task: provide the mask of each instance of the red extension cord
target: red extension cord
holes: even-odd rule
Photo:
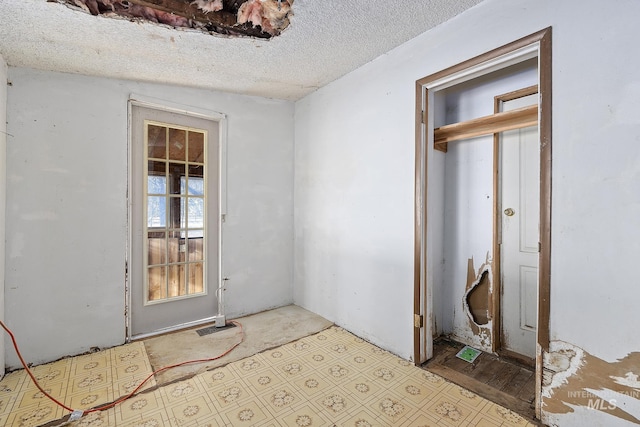
[[[155,375],[166,370],[185,365],[213,361],[221,358],[228,354],[232,351],[244,341],[244,334],[242,325],[238,322],[234,321],[229,322],[234,324],[240,328],[240,333],[241,337],[240,341],[235,344],[223,353],[215,357],[210,358],[187,361],[161,368],[153,372],[147,377],[130,393],[110,403],[98,406],[85,411],[72,409],[49,394],[42,388],[29,368],[23,358],[19,349],[14,335],[10,329],[0,320],[0,325],[9,335],[12,341],[16,353],[19,358],[21,363],[33,382],[40,392],[55,403],[68,411],[72,412],[73,415],[78,415],[73,419],[77,419],[86,414],[94,412],[103,411],[114,407],[130,398],[150,379]]]

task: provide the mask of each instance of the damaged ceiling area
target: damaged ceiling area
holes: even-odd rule
[[[259,38],[269,38],[280,34],[289,24],[288,16],[291,12],[292,0],[135,0],[48,0],[79,8],[93,15],[101,15],[107,17],[140,20],[164,24],[177,28],[197,29],[207,33],[214,33],[232,36],[247,36]]]
[[[182,86],[295,101],[363,65],[388,51],[452,18],[483,0],[289,0],[0,0],[0,54],[9,66]]]

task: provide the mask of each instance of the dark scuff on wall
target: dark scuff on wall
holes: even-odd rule
[[[289,17],[293,15],[292,8],[293,0],[134,0],[47,0],[67,5],[93,15],[137,21],[145,21],[167,25],[178,28],[199,30],[206,33],[242,37],[251,37],[267,39],[278,35],[290,25]]]

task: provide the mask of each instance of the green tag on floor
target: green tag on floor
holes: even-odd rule
[[[476,349],[469,346],[465,346],[464,348],[459,351],[455,356],[470,363],[472,363],[481,353],[481,351]]]

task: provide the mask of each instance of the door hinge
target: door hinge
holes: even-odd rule
[[[541,242],[538,242],[538,253],[542,252],[541,251]]]
[[[425,112],[423,109],[421,112],[421,123],[424,124],[425,122]]]
[[[423,315],[418,314],[414,314],[414,327],[417,328],[422,328],[424,325],[424,319]]]

